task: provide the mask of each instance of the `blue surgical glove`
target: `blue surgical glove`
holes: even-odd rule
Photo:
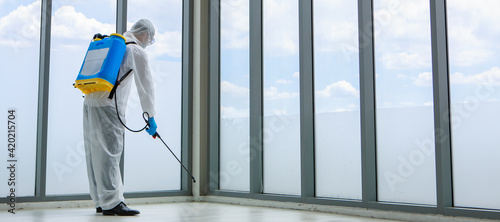
[[[157,125],[154,119],[154,117],[151,117],[149,120],[149,127],[145,130],[147,131],[149,135],[154,136],[152,135],[156,134]]]

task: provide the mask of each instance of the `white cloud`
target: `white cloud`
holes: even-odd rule
[[[500,1],[494,0],[480,0],[474,1],[474,4],[466,0],[455,0],[447,2],[448,12],[447,14],[448,18],[449,52],[452,66],[468,67],[491,61],[495,58],[498,58],[498,37],[500,34],[500,28],[497,23],[500,19],[500,14],[497,12],[500,7]]]
[[[275,87],[271,87],[269,88],[264,90],[264,98],[267,100],[275,100],[286,99],[297,98],[299,95],[299,93],[295,92],[279,92],[277,88]]]
[[[427,106],[433,106],[434,102],[433,104],[433,101],[428,101],[430,102],[426,102],[422,105]]]
[[[293,81],[289,79],[277,79],[275,83],[279,85],[288,85],[292,83]],[[294,79],[299,79],[299,72],[295,72],[291,74],[291,77]]]
[[[426,68],[431,67],[431,55],[429,50],[429,53],[417,52],[413,53],[405,52],[390,52],[384,53],[380,59],[386,68],[399,70],[404,69]]]
[[[469,67],[478,64],[480,64],[488,60],[492,56],[496,53],[490,50],[477,48],[478,49],[465,49],[461,50],[456,53],[454,53],[450,56],[453,64],[454,65],[461,67]]]
[[[221,106],[221,118],[234,118],[245,117],[249,117],[249,110],[247,109],[240,110],[233,107],[227,107]]]
[[[425,73],[420,73],[416,79],[415,79],[413,83],[417,86],[429,87],[432,86],[432,73],[430,72],[423,72]]]
[[[276,82],[276,84],[287,85],[292,83],[292,81],[290,80],[282,79],[278,79]]]
[[[334,109],[326,109],[318,110],[317,113],[330,113],[334,112],[332,113],[339,112],[351,112],[355,110],[348,108],[336,108]]]
[[[332,52],[341,51],[345,53],[358,52],[358,39],[357,34],[358,30],[357,17],[357,4],[355,1],[333,0],[314,0],[314,19],[314,36],[315,52]]]
[[[466,84],[487,85],[500,86],[500,68],[496,67],[492,67],[491,69],[474,75],[467,76],[462,73],[457,72],[452,74],[450,78],[451,84]]]
[[[234,49],[249,49],[249,0],[232,0],[230,1],[221,1],[221,47],[225,48]]]
[[[431,67],[431,44],[429,8],[429,4],[420,0],[408,0],[402,1],[382,0],[375,2],[374,22],[375,26],[376,55],[379,64],[381,62],[382,66],[388,69],[397,70],[404,70]]]
[[[163,55],[167,55],[172,57],[179,58],[182,56],[182,33],[179,31],[170,31],[160,32],[156,26],[156,32],[154,38],[156,42],[152,45],[147,47],[146,50],[150,59],[154,59]],[[129,31],[135,22],[127,22],[127,28]]]
[[[334,110],[332,111],[334,112],[349,112],[353,110],[350,109],[339,108]]]
[[[286,0],[267,0],[263,2],[263,34],[264,54],[271,56],[286,56],[298,54],[299,50],[299,43],[298,39],[299,35],[298,24],[298,6],[297,2]]]
[[[378,35],[383,36],[384,39],[398,40],[407,39],[416,39],[420,40],[425,39],[430,39],[430,17],[428,16],[430,12],[429,4],[420,0],[408,0],[402,1],[386,0],[382,0],[375,3],[374,17],[375,31]]]
[[[155,33],[155,43],[147,48],[149,57],[151,58],[155,58],[165,54],[172,57],[179,58],[182,56],[182,33],[178,31],[172,31],[170,32],[169,31],[162,33]]]
[[[109,34],[115,32],[116,28],[114,24],[103,23],[93,18],[89,18],[81,12],[77,12],[73,6],[62,6],[55,11],[52,22],[52,33],[54,37],[67,39],[90,40],[95,33]]]
[[[384,108],[391,107],[394,105],[390,102],[384,102],[380,107],[377,103],[377,108]]]
[[[470,28],[463,26],[460,24],[454,25],[454,23],[451,23],[449,30],[450,59],[452,64],[461,67],[467,67],[482,63],[488,60],[494,53],[489,46],[491,42],[486,40],[482,37],[478,35],[478,31],[475,31],[474,28]]]
[[[75,10],[75,8],[71,6],[62,6],[54,12],[52,27],[52,32],[56,38],[61,38],[66,40],[75,39],[86,41],[90,40],[95,33],[109,34],[115,32],[116,29],[115,24],[103,23],[93,18],[89,18],[84,14]],[[150,60],[163,55],[167,55],[173,57],[180,58],[182,53],[182,33],[178,31],[168,31],[164,32],[157,32],[155,36],[155,43],[147,49]],[[70,43],[56,41],[57,43],[62,44],[60,47],[68,48],[69,44],[74,44],[74,40]],[[134,24],[129,22],[127,27],[130,27]]]
[[[397,73],[397,78],[402,79],[408,79],[409,77],[403,74],[399,73],[398,75]]]
[[[405,101],[407,102],[399,102],[399,105],[402,106],[416,106],[415,102],[411,102]]]
[[[315,109],[316,113],[323,113],[340,112],[346,112],[359,111],[359,105],[353,104],[349,104],[347,105],[342,107],[334,108],[325,108]]]
[[[410,76],[402,74],[398,74],[397,77],[397,78],[401,79],[408,80],[412,81],[413,85],[423,87],[432,87],[433,81],[433,77],[431,72],[422,72],[417,75],[417,77],[413,76]]]
[[[272,114],[278,116],[287,115],[288,113],[289,112],[285,109],[275,109],[271,111]]]
[[[315,23],[315,42],[314,42],[316,51],[323,52],[331,52],[343,50],[357,49],[358,43],[356,40],[357,34],[357,23],[353,22],[339,22],[334,20],[318,18],[317,25]]]
[[[174,27],[180,29],[182,14],[182,1],[178,0],[164,0],[160,1],[156,0],[141,0],[139,1],[128,1],[128,9],[129,7],[128,18],[129,20],[134,22],[142,18],[150,20],[156,28],[166,28],[164,27],[172,28]],[[114,5],[116,5],[116,0],[114,0]]]
[[[15,47],[30,47],[34,44],[38,44],[39,35],[40,31],[40,21],[41,1],[36,1],[30,5],[24,6],[20,6],[15,10],[0,19],[0,45]]]
[[[404,102],[399,102],[398,105],[401,106],[408,106],[406,107],[411,106],[416,106],[418,105],[414,102],[402,101]]]
[[[463,73],[457,72],[450,75],[450,80],[451,84],[467,84],[471,83],[471,78],[466,76]]]
[[[221,84],[221,93],[227,94],[240,97],[248,97],[249,95],[249,89],[244,87],[239,86],[226,81],[222,81]]]
[[[359,97],[359,91],[354,88],[349,82],[345,81],[338,81],[340,82],[333,83],[327,86],[325,89],[321,90],[316,90],[316,96],[327,98],[349,97]]]
[[[499,15],[498,10],[500,7],[500,1],[496,0],[475,0],[473,5],[469,0],[454,0],[447,3],[447,7],[453,10],[462,11],[474,12],[475,17],[467,19],[472,19],[476,20],[477,19],[484,20],[495,25],[500,17],[500,13]]]

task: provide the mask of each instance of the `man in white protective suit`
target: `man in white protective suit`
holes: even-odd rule
[[[120,169],[120,162],[124,146],[124,127],[118,118],[114,99],[108,99],[109,91],[99,91],[86,94],[83,109],[83,126],[87,168],[91,197],[95,204],[97,212],[106,215],[135,215],[141,212],[129,208],[125,205],[123,195],[124,189]],[[123,80],[116,90],[115,96],[119,114],[123,121],[133,78],[134,78],[143,111],[149,113],[149,127],[146,131],[151,135],[155,135],[157,127],[154,118],[155,114],[154,91],[152,78],[148,63],[148,58],[144,49],[154,42],[155,29],[149,20],[141,19],[134,24],[131,29],[123,34],[127,42],[133,42],[137,44],[128,44],[125,53],[119,72],[118,79],[125,75],[129,70],[133,70],[129,76]]]

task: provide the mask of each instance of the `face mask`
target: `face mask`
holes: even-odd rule
[[[151,34],[150,32],[149,37],[149,41],[148,45],[150,45],[154,44],[155,41],[154,34]]]
[[[148,43],[142,43],[142,42],[138,44],[144,49],[148,46]]]
[[[137,44],[139,45],[144,49],[149,45],[148,41],[149,42],[147,38],[144,42],[143,39],[144,38],[140,38],[143,36],[139,35],[135,35],[134,33],[134,36],[137,40]]]

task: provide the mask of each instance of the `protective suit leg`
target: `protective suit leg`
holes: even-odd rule
[[[94,171],[92,163],[91,143],[91,137],[92,139],[90,128],[91,130],[91,122],[89,121],[88,106],[85,105],[83,108],[83,124],[84,144],[86,157],[86,161],[88,178],[89,182],[90,194],[91,197],[94,202],[96,208],[100,207],[97,192],[97,185],[95,179]]]
[[[114,106],[91,106],[84,103],[84,116],[83,121],[84,131],[84,140],[86,155],[87,170],[90,188],[90,193],[96,207],[100,207],[104,210],[111,209],[120,203],[124,201],[123,192],[123,185],[120,170],[120,161],[123,150],[124,129],[117,118]]]

